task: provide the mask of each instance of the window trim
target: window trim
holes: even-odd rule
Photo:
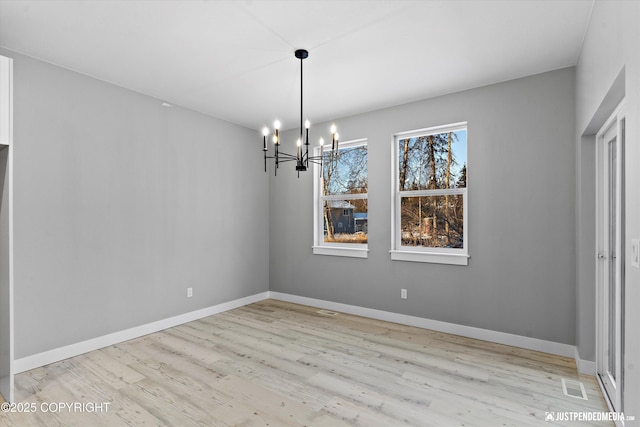
[[[368,193],[344,194],[326,196],[322,196],[321,192],[322,178],[322,170],[320,164],[314,164],[313,197],[314,201],[313,213],[314,237],[312,249],[314,255],[322,255],[337,256],[359,258],[368,258],[368,244],[348,243],[324,242],[324,225],[322,211],[323,206],[322,201],[327,200],[341,200],[368,199]],[[368,142],[367,138],[359,139],[341,142],[339,148],[344,148],[362,146],[367,146],[368,153]],[[321,156],[326,147],[320,146],[314,147],[314,156]]]
[[[391,245],[390,254],[391,260],[400,261],[420,262],[457,265],[468,265],[469,254],[468,243],[468,178],[466,188],[462,188],[427,190],[417,190],[399,191],[399,159],[398,148],[399,140],[414,137],[468,129],[467,122],[459,122],[451,124],[397,133],[393,135],[391,146],[391,201]],[[457,249],[451,248],[419,247],[401,246],[401,240],[400,224],[401,216],[400,210],[402,197],[431,196],[447,195],[445,194],[463,194],[463,225],[464,229],[463,240],[463,248]],[[467,178],[469,172],[467,156]]]

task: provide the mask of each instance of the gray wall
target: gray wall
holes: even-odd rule
[[[626,276],[625,313],[625,353],[624,413],[635,416],[635,422],[626,421],[626,426],[640,426],[640,336],[637,329],[640,319],[640,270],[630,266],[631,238],[640,238],[640,192],[637,185],[640,180],[640,79],[640,1],[596,1],[582,51],[576,69],[576,132],[579,149],[592,150],[594,138],[590,137],[604,121],[615,105],[614,99],[624,96],[627,121],[626,133],[626,231],[625,235],[626,245],[625,272]],[[595,338],[595,279],[589,269],[589,261],[586,257],[580,268],[581,275],[578,284],[578,295],[590,303],[579,305],[579,323],[578,348],[582,357],[594,354]],[[593,161],[590,155],[578,155],[582,198],[594,200],[588,193],[593,186]],[[585,236],[579,235],[577,242],[579,250],[594,257],[595,251],[593,237],[586,233],[595,231],[585,228]],[[596,204],[589,202],[578,211],[578,219],[584,223],[595,222],[591,215]]]
[[[574,68],[569,68],[342,119],[336,121],[342,140],[369,138],[369,259],[357,259],[312,255],[312,173],[304,174],[297,180],[291,164],[284,164],[270,183],[270,284],[271,290],[471,326],[569,344],[575,343],[575,249]],[[392,135],[400,132],[468,120],[469,249],[471,258],[468,266],[458,266],[390,261],[391,166],[390,157]],[[313,126],[314,140],[327,130],[329,123]],[[289,142],[292,152],[295,136],[290,133],[283,138],[283,144]],[[400,300],[400,288],[408,288],[408,300]]]
[[[14,58],[14,144],[15,358],[20,358],[268,290],[268,186],[259,154],[260,143],[258,133],[187,109],[161,107],[162,101],[5,50],[1,54]],[[195,297],[186,299],[186,287],[193,287]]]

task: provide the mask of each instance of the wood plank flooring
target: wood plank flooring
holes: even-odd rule
[[[16,375],[16,403],[36,411],[31,413],[0,413],[0,426],[32,426],[306,426],[329,427],[356,426],[608,426],[612,423],[546,422],[546,412],[606,411],[606,407],[594,378],[578,375],[572,359],[339,313],[335,316],[319,315],[318,309],[274,300],[266,300]],[[580,400],[562,395],[561,381],[562,377],[584,382],[589,400]],[[77,404],[70,409],[58,403]]]

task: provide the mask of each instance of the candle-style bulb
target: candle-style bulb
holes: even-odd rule
[[[305,128],[308,129],[309,129],[310,125],[310,121],[307,119],[305,122]]]
[[[272,139],[274,143],[278,144],[276,143],[278,143],[278,139],[276,135],[274,134]]]
[[[319,143],[321,147],[322,146],[324,145],[324,139],[322,137],[319,139]]]
[[[274,127],[277,131],[280,128],[281,124],[279,120],[275,120],[273,124]]]
[[[301,144],[301,139],[298,139],[297,142],[297,146],[300,147],[302,143]]]
[[[335,140],[338,141],[339,139],[339,134],[337,133],[335,133]]]
[[[263,135],[266,136],[269,134],[269,129],[265,126],[263,129]]]
[[[330,130],[332,134],[335,134],[337,129],[334,123],[333,125],[332,125]]]

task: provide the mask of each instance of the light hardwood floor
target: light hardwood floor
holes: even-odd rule
[[[35,413],[0,413],[0,426],[244,426],[306,426],[329,427],[352,426],[554,426],[613,425],[608,423],[545,422],[545,412],[605,411],[605,405],[594,378],[578,375],[572,359],[344,314],[329,316],[317,313],[318,309],[274,300],[266,300],[16,375],[16,402],[37,408]],[[561,386],[562,377],[583,382],[588,394],[587,401],[564,396]],[[82,403],[84,412],[57,408],[56,402]],[[109,402],[107,411],[90,412],[91,403]]]

